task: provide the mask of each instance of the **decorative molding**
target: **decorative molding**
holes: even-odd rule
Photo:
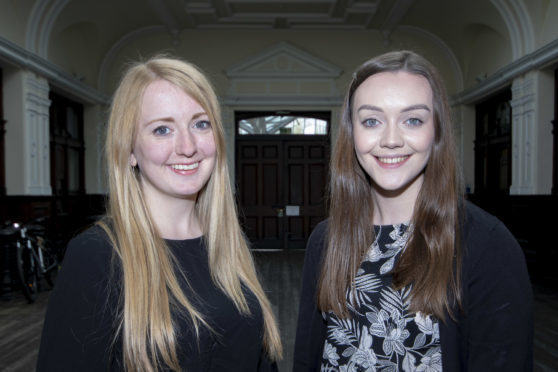
[[[39,56],[48,59],[48,52],[49,42],[51,38],[51,33],[55,22],[58,16],[62,10],[65,6],[70,0],[57,0],[52,6],[44,19],[38,38],[37,52]]]
[[[396,0],[393,4],[390,11],[388,15],[385,19],[380,29],[384,38],[384,42],[389,45],[389,40],[391,35],[398,26],[405,15],[407,14],[410,7],[414,4],[415,0]]]
[[[25,173],[24,180],[24,189],[28,195],[51,195],[50,174],[49,120],[49,113],[50,101],[48,97],[49,93],[49,86],[46,79],[36,76],[32,73],[27,73],[24,78],[25,84],[24,116],[23,129],[24,150],[23,157],[24,169]]]
[[[54,85],[81,99],[86,103],[108,105],[110,102],[110,97],[85,84],[47,60],[17,45],[0,36],[0,58],[21,68],[35,73],[47,79],[51,85]]]
[[[30,14],[26,29],[25,45],[27,49],[33,52],[37,52],[37,41],[38,29],[41,23],[41,18],[49,4],[49,0],[37,0],[34,4]]]
[[[434,34],[421,28],[413,26],[405,25],[407,26],[399,26],[398,29],[399,30],[408,32],[412,34],[419,34],[428,39],[440,48],[440,50],[444,53],[452,68],[454,77],[456,81],[456,86],[457,90],[461,90],[464,86],[463,75],[461,67],[457,58],[452,50],[441,38]]]
[[[226,69],[225,74],[230,80],[230,86],[227,96],[223,98],[222,102],[229,105],[278,105],[299,106],[303,105],[320,106],[340,105],[343,101],[336,85],[336,80],[342,72],[340,68],[310,54],[285,42],[281,42],[266,50]]]
[[[191,0],[183,2],[187,28],[208,29],[318,29],[336,30],[345,29],[368,29],[377,27],[372,22],[380,7],[386,1],[378,0],[352,1],[340,0],[267,0],[265,5],[255,6],[252,0]]]
[[[512,108],[512,183],[510,189],[510,194],[536,194],[536,180],[537,162],[535,149],[537,138],[535,116],[536,88],[535,78],[532,74],[527,77],[515,80],[512,86],[512,99],[510,103]]]
[[[36,53],[39,57],[48,58],[48,46],[52,29],[58,16],[62,10],[70,0],[41,0],[36,2],[31,13],[30,20],[27,24],[26,46],[30,51]]]
[[[325,97],[317,96],[313,97],[301,96],[280,96],[268,97],[259,95],[247,96],[243,96],[235,97],[230,95],[221,99],[220,102],[225,105],[250,107],[251,106],[264,106],[269,107],[278,106],[282,107],[287,106],[291,107],[296,106],[326,107],[339,106],[343,104],[343,97]]]
[[[450,105],[471,104],[500,89],[503,87],[512,83],[513,79],[522,75],[529,71],[542,68],[558,60],[558,39],[547,44],[531,53],[527,54],[498,70],[493,74],[488,77],[476,86],[466,89],[452,97]]]
[[[513,58],[517,59],[525,54],[533,51],[534,47],[534,33],[532,23],[525,6],[521,0],[491,0],[491,2],[501,15],[507,27],[510,38],[512,48]]]
[[[234,65],[226,69],[226,75],[230,78],[248,78],[275,77],[279,78],[300,77],[315,77],[336,78],[342,73],[342,69],[312,55],[286,42],[279,42],[279,43],[244,61]],[[295,65],[299,70],[294,70]]]
[[[143,36],[159,32],[165,31],[165,26],[155,25],[134,30],[121,38],[117,42],[113,44],[109,51],[105,55],[100,66],[97,84],[101,92],[105,92],[108,88],[108,72],[114,61],[114,60],[123,47],[130,44],[134,40],[138,39]]]

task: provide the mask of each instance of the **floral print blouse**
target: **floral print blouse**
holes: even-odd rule
[[[347,319],[340,319],[330,312],[322,314],[327,323],[327,336],[324,344],[321,371],[381,371],[385,372],[396,371],[442,371],[442,363],[438,320],[432,316],[408,312],[410,287],[395,291],[391,285],[392,281],[391,272],[408,239],[410,230],[407,224],[396,225],[375,226],[376,239],[370,248],[357,273],[352,291],[348,291],[347,296],[351,317]]]

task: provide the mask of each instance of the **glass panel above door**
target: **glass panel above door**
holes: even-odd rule
[[[266,115],[262,116],[252,117],[239,120],[238,125],[238,134],[242,135],[327,135],[328,127],[328,121],[318,118],[293,115]]]

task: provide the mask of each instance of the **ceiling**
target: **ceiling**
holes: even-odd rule
[[[170,28],[259,28],[282,29],[310,29],[314,28],[347,29],[389,28],[394,26],[405,14],[415,0],[186,0],[182,1],[168,0],[147,0],[149,4],[162,21]]]
[[[477,35],[492,36],[486,41],[493,48],[500,48],[496,54],[502,55],[503,61],[493,61],[488,68],[493,70],[511,60],[509,49],[512,42],[519,45],[517,55],[521,55],[522,35],[530,35],[518,20],[523,9],[512,4],[508,7],[497,6],[510,0],[240,0],[11,0],[0,5],[6,32],[3,37],[25,48],[9,55],[18,53],[25,64],[28,52],[50,62],[56,71],[68,71],[77,79],[97,88],[101,91],[109,91],[107,82],[117,81],[110,74],[117,74],[115,62],[127,47],[134,54],[135,41],[149,43],[152,36],[168,33],[171,46],[182,46],[203,34],[203,41],[196,44],[198,52],[209,54],[212,45],[201,45],[206,39],[208,43],[225,40],[227,31],[234,34],[231,39],[249,38],[258,33],[270,31],[266,40],[287,40],[297,45],[297,37],[307,37],[300,44],[311,42],[323,33],[324,38],[342,34],[343,30],[364,32],[347,33],[362,38],[355,45],[367,45],[362,39],[369,36],[371,45],[380,42],[388,46],[398,32],[427,40],[448,55],[445,59],[451,64],[452,74],[462,79],[461,71],[476,61],[474,44],[479,40]],[[213,66],[208,58],[205,67],[219,71],[221,64],[234,63],[240,57],[226,56]],[[359,52],[345,48],[343,53],[350,53],[352,58],[361,59]],[[252,50],[239,50],[238,53],[255,54]],[[509,37],[511,30],[517,34],[516,38]],[[350,39],[346,45],[350,48]]]

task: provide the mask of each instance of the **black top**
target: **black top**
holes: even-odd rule
[[[122,371],[122,341],[120,335],[116,335],[116,341],[113,345],[116,330],[120,281],[119,268],[111,272],[113,249],[104,231],[96,225],[73,239],[69,244],[55,288],[50,297],[41,342],[37,371]],[[187,315],[181,317],[173,310],[177,339],[177,351],[182,369],[188,371],[251,371],[276,370],[276,364],[270,362],[263,350],[263,319],[261,309],[255,296],[245,289],[246,296],[252,316],[241,315],[232,302],[213,282],[210,276],[207,251],[202,237],[194,239],[166,241],[177,262],[177,267],[186,275],[189,285],[178,276],[185,292],[196,308],[203,313],[215,332],[211,332],[202,325],[199,343],[195,336],[191,321]]]
[[[439,329],[443,371],[532,371],[533,332],[532,315],[533,296],[522,250],[511,234],[499,220],[471,204],[467,203],[462,231],[463,249],[462,272],[462,311],[454,308],[455,322],[446,314],[446,323],[439,322]],[[319,371],[324,355],[324,345],[327,335],[327,323],[316,305],[316,291],[326,234],[327,222],[322,222],[314,230],[309,240],[305,258],[302,290],[295,346],[294,371]],[[336,371],[335,367],[328,370]]]

